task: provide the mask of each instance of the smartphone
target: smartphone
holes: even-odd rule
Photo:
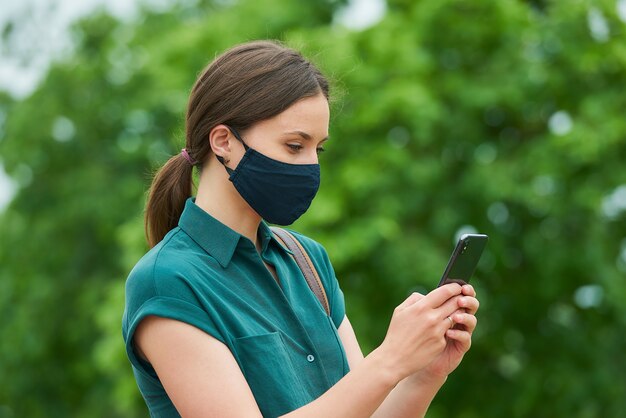
[[[438,287],[448,283],[458,283],[462,285],[468,283],[476,268],[488,240],[488,236],[483,234],[465,234],[460,237],[447,265],[443,275],[438,285]]]

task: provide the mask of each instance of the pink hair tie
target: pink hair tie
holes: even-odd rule
[[[193,160],[186,149],[187,148],[183,148],[182,150],[181,148],[181,153],[188,163],[193,166],[197,164],[197,162]]]

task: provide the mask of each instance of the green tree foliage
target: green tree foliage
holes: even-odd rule
[[[434,401],[430,417],[618,417],[626,413],[625,309],[626,289],[626,175],[621,162],[626,159],[626,71],[626,27],[613,2],[417,1],[389,0],[387,13],[377,25],[362,31],[349,31],[330,22],[339,1],[247,0],[234,3],[216,2],[179,3],[166,12],[143,11],[141,20],[123,23],[100,13],[75,26],[76,53],[55,64],[33,95],[16,103],[3,95],[0,108],[7,116],[0,143],[2,163],[21,188],[0,219],[0,377],[0,416],[146,416],[120,338],[125,276],[146,249],[141,215],[151,171],[181,147],[187,94],[197,74],[215,54],[236,43],[257,38],[281,38],[317,62],[333,80],[334,92],[331,138],[322,159],[323,187],[308,213],[294,226],[326,245],[346,295],[348,312],[366,352],[382,341],[392,310],[411,291],[428,292],[436,283],[459,232],[475,230],[490,234],[491,241],[474,280],[482,304],[473,348]]]

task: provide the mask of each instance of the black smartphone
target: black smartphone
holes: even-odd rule
[[[465,234],[460,237],[447,265],[443,275],[438,285],[438,287],[448,283],[458,283],[462,285],[468,283],[476,268],[488,240],[488,236],[483,234]]]

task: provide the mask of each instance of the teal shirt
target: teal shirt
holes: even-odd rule
[[[326,252],[320,244],[302,235],[292,232],[307,251],[318,271],[328,296],[331,313],[330,318],[311,290],[289,251],[274,238],[268,226],[262,221],[257,232],[262,248],[260,254],[251,241],[213,218],[189,199],[186,204],[178,225],[141,259],[130,273],[126,285],[126,301],[122,329],[127,351],[138,386],[152,417],[175,417],[179,416],[153,368],[135,353],[132,338],[137,326],[144,317],[152,315],[174,319],[193,325],[222,342],[230,349],[248,383],[264,417],[275,417],[289,412],[315,400],[344,376],[350,370],[337,330],[345,315],[344,299]],[[274,266],[280,281],[280,286],[264,264],[263,260]]]

